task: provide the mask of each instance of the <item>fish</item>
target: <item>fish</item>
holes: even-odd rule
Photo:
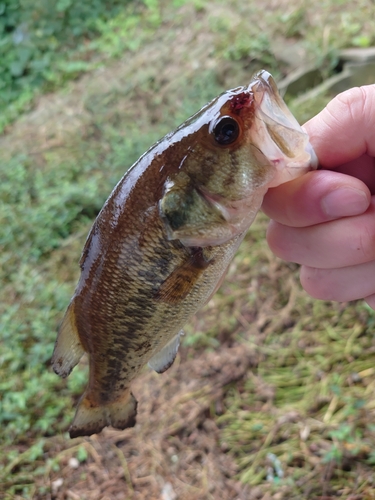
[[[53,370],[61,377],[67,377],[85,352],[89,360],[89,381],[77,407],[74,419],[69,429],[71,438],[99,433],[106,426],[122,429],[136,425],[137,402],[131,391],[131,383],[147,364],[158,373],[162,373],[172,365],[179,348],[184,325],[217,291],[240,244],[260,208],[266,191],[316,168],[317,159],[307,136],[285,104],[271,75],[264,70],[254,76],[249,84],[226,91],[214,99],[175,130],[153,145],[125,174],[115,187],[97,217],[87,238],[80,260],[80,278],[59,329],[52,359]]]

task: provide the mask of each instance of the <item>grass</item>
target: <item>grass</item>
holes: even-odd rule
[[[374,313],[362,304],[334,304],[311,300],[300,290],[296,266],[283,263],[271,255],[264,241],[266,218],[259,216],[231,267],[222,289],[187,327],[181,359],[165,378],[146,373],[138,386],[141,411],[136,435],[130,431],[70,442],[65,431],[73,415],[73,409],[86,381],[87,367],[84,361],[65,382],[52,373],[49,364],[57,327],[78,279],[78,257],[91,223],[111,189],[129,166],[155,141],[224,89],[247,82],[251,73],[265,66],[280,78],[289,70],[288,64],[274,56],[274,39],[301,41],[309,61],[317,59],[326,75],[332,70],[339,47],[373,43],[372,3],[327,1],[321,12],[307,2],[289,2],[265,9],[233,0],[227,3],[198,1],[169,4],[149,1],[141,14],[130,16],[126,9],[100,27],[99,35],[90,41],[89,51],[72,50],[72,78],[58,77],[53,88],[61,88],[61,92],[38,99],[35,111],[16,122],[1,139],[0,180],[0,341],[0,489],[7,498],[62,498],[68,490],[82,498],[100,498],[93,488],[105,483],[103,464],[120,479],[125,498],[160,498],[160,483],[142,483],[149,474],[167,478],[182,498],[219,498],[214,482],[229,499],[237,488],[250,498],[268,494],[273,498],[316,498],[330,495],[348,499],[354,493],[373,499],[374,429]],[[246,363],[238,353],[239,366],[247,366],[234,377],[236,356],[229,358],[229,376],[205,378],[206,365],[218,363],[224,374],[226,358],[236,345],[248,357]],[[292,110],[300,120],[306,120],[325,105],[325,99]],[[83,75],[88,68],[79,64],[88,54],[97,71]],[[176,411],[170,412],[169,391],[174,394]],[[13,119],[20,113],[13,108],[4,113]],[[53,481],[63,478],[64,487]]]
[[[315,301],[301,294],[296,271],[269,255],[264,244],[257,239],[257,232],[265,229],[265,218],[261,217],[242,246],[226,281],[211,305],[212,310],[223,312],[216,315],[220,330],[227,327],[238,340],[259,359],[244,381],[229,388],[224,401],[225,409],[222,415],[216,417],[222,446],[233,454],[239,467],[238,477],[240,481],[253,487],[268,484],[267,491],[273,492],[276,498],[314,498],[324,494],[342,496],[345,489],[368,495],[374,488],[372,477],[374,428],[374,402],[371,396],[374,386],[373,356],[375,341],[373,330],[374,312],[362,304],[334,304]],[[235,319],[234,326],[226,326],[225,317]],[[228,311],[228,296],[235,297]]]
[[[149,0],[139,2],[111,0],[105,2],[101,0],[84,0],[78,4],[67,0],[62,0],[52,5],[44,0],[33,1],[5,0],[0,7],[0,32],[2,36],[2,42],[0,46],[2,79],[0,85],[2,92],[0,98],[0,130],[2,130],[22,112],[30,108],[38,95],[58,88],[85,72],[101,67],[106,59],[118,56],[125,50],[136,50],[140,44],[160,22],[159,3]],[[137,29],[142,21],[142,32]]]

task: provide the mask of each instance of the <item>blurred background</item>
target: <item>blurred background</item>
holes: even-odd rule
[[[0,453],[0,497],[6,499],[125,499],[186,500],[339,498],[355,500],[375,499],[375,417],[375,313],[362,302],[341,304],[312,300],[300,288],[297,265],[284,263],[272,255],[265,242],[266,217],[260,213],[230,268],[226,281],[208,305],[186,326],[186,335],[174,366],[161,376],[146,369],[133,386],[139,411],[136,427],[119,432],[107,429],[97,436],[70,440],[66,431],[87,378],[87,359],[83,360],[66,381],[60,379],[51,371],[50,362],[57,329],[78,280],[80,253],[91,224],[111,190],[133,162],[157,140],[227,88],[247,84],[255,71],[266,68],[273,74],[294,115],[302,123],[321,110],[335,94],[350,87],[375,82],[375,6],[372,0],[326,0],[317,3],[298,0],[266,0],[259,2],[232,0],[80,0],[1,0],[0,5]]]

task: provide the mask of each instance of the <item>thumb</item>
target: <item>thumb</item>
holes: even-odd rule
[[[375,157],[375,84],[350,89],[338,95],[316,116],[306,123],[304,127],[308,134],[319,160],[320,164],[323,168],[333,168],[357,158],[365,154]]]

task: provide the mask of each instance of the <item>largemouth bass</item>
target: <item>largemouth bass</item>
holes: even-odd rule
[[[74,420],[69,430],[71,437],[96,434],[109,425],[121,429],[135,425],[137,403],[130,389],[131,382],[147,363],[160,374],[174,362],[180,341],[181,329],[191,316],[207,302],[218,288],[237,249],[260,207],[267,189],[291,180],[316,167],[317,161],[307,137],[283,101],[270,74],[262,70],[247,87],[239,87],[225,92],[148,150],[121,179],[104,205],[89,234],[80,260],[81,276],[58,333],[52,362],[55,373],[66,378],[85,352],[89,355],[89,383],[77,407]]]

